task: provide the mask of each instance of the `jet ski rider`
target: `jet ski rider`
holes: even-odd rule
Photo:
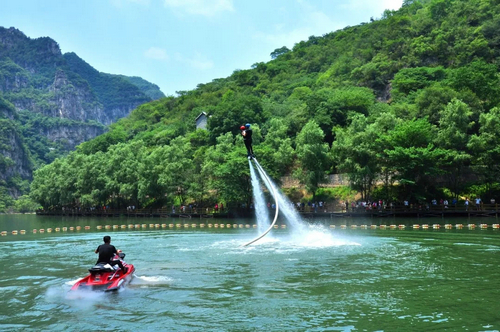
[[[120,260],[113,260],[114,256],[118,254],[117,250],[114,246],[110,244],[111,240],[111,236],[104,236],[103,238],[104,244],[99,245],[95,251],[95,253],[99,253],[99,257],[96,264],[102,263],[107,264],[113,265],[117,264],[123,272],[123,274],[127,273],[127,268],[125,268]]]

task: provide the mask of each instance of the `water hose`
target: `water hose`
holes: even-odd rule
[[[276,208],[274,220],[273,221],[267,230],[260,235],[256,238],[245,244],[242,246],[247,246],[259,240],[269,233],[270,231],[274,226],[277,220],[278,216],[279,209],[277,197],[275,189],[273,185],[264,171],[256,159],[254,158],[255,159],[255,163],[261,172],[261,174],[263,174],[265,179],[269,185],[269,189],[270,187],[275,201]]]

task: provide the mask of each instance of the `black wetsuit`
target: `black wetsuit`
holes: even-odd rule
[[[254,155],[252,147],[252,128],[251,130],[250,128],[245,130],[244,141],[245,145],[247,149],[247,156],[252,157]]]
[[[112,245],[106,243],[99,246],[98,247],[96,251],[99,253],[99,257],[97,263],[95,264],[104,263],[108,263],[112,265],[118,264],[117,265],[124,271],[125,271],[124,267],[121,261],[122,260],[113,260],[114,257],[117,252],[116,248]]]

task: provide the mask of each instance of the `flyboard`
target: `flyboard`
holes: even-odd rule
[[[262,168],[258,162],[255,158],[252,159],[255,159],[255,164],[260,170],[263,175],[269,186],[270,189],[271,187],[272,194],[275,200],[275,205],[276,207],[274,219],[268,229],[256,238],[245,244],[242,247],[247,246],[259,240],[269,233],[274,226],[278,218],[279,206],[275,189],[273,185],[267,175]]]

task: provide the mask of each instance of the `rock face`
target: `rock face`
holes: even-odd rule
[[[34,167],[47,163],[75,148],[79,144],[105,132],[106,126],[129,114],[136,107],[151,100],[151,96],[164,96],[157,86],[142,79],[102,73],[96,70],[73,53],[62,54],[57,42],[47,37],[32,39],[17,29],[0,27],[0,135],[0,189],[7,188],[15,197],[21,190],[10,182],[12,178],[29,180]]]

